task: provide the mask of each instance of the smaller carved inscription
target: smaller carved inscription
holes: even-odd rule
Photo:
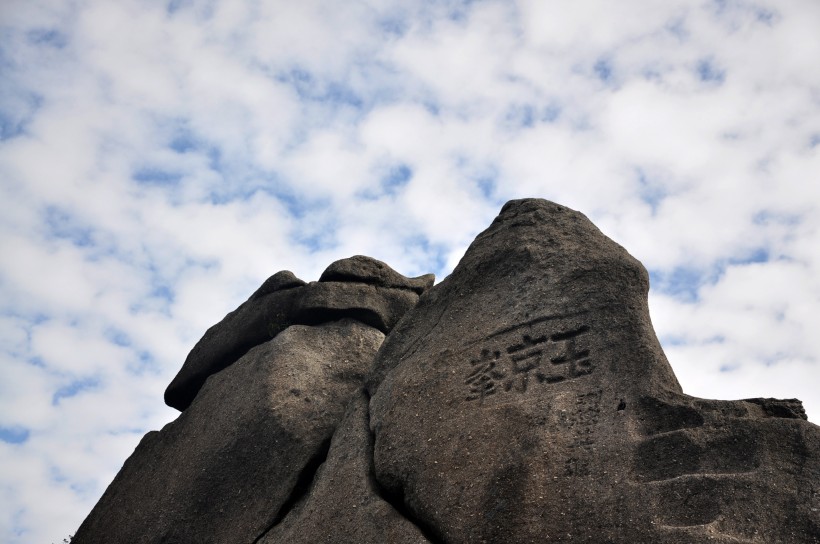
[[[572,440],[568,446],[568,454],[564,468],[564,476],[588,476],[590,472],[589,460],[593,455],[595,444],[595,428],[599,419],[602,391],[599,390],[578,395],[576,402],[575,410],[564,413],[562,419],[564,424],[571,432]]]
[[[539,319],[491,336],[487,341],[492,345],[482,347],[477,355],[470,359],[470,368],[464,383],[468,386],[467,401],[478,400],[481,404],[487,396],[509,392],[525,392],[533,384],[554,384],[588,375],[595,369],[590,358],[590,351],[584,344],[584,336],[591,330],[588,325],[561,328],[545,319]]]

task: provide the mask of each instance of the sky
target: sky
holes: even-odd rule
[[[177,412],[163,405],[162,393],[204,331],[245,300],[269,275],[286,268],[309,282],[334,260],[357,254],[376,256],[407,276],[433,272],[442,280],[509,198],[543,197],[580,211],[646,265],[651,277],[650,310],[658,336],[686,393],[707,398],[802,398],[811,421],[820,422],[820,112],[820,4],[816,0],[576,1],[305,1],[177,0],[2,0],[0,12],[0,542],[61,542],[79,526],[144,433],[175,419]]]

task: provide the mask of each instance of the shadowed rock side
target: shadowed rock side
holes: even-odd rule
[[[509,202],[491,226],[476,239],[450,277],[428,291],[384,342],[369,380],[376,480],[389,496],[401,497],[409,516],[422,522],[434,540],[451,543],[566,542],[607,543],[655,542],[666,543],[800,543],[820,541],[820,428],[802,419],[799,403],[758,399],[728,402],[697,399],[683,394],[655,336],[647,309],[648,276],[641,264],[604,235],[581,214],[544,200]]]
[[[266,531],[303,492],[327,451],[327,445],[351,397],[360,385],[384,336],[380,331],[351,319],[314,326],[293,325],[266,343],[252,349],[231,366],[209,378],[193,402],[174,422],[146,435],[75,536],[75,543],[252,543]]]
[[[326,462],[319,469],[308,495],[277,525],[259,540],[259,544],[352,544],[371,543],[420,544],[429,542],[420,530],[393,508],[379,493],[372,475],[372,440],[369,429],[368,410],[368,398],[361,392],[350,401],[345,418],[334,435]]]
[[[293,312],[293,318],[296,322],[309,324],[323,322],[343,316],[351,316],[386,333],[390,331],[404,314],[418,302],[419,295],[410,290],[380,287],[362,283],[322,282],[312,282],[304,288],[302,295],[296,303]]]
[[[407,310],[415,305],[421,293],[432,285],[434,278],[432,274],[411,278],[403,276],[384,263],[369,257],[355,256],[334,262],[323,273],[319,281],[308,284],[294,276],[290,271],[281,271],[272,276],[243,304],[209,329],[189,354],[182,368],[165,391],[165,403],[181,411],[187,408],[209,376],[229,366],[251,348],[269,340],[292,324],[316,324],[351,316],[384,332],[389,332]]]

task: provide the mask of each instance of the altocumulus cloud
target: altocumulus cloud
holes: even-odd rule
[[[0,10],[0,373],[0,540],[11,543],[59,541],[75,530],[142,435],[176,417],[162,404],[162,391],[204,330],[245,299],[269,274],[286,267],[310,281],[332,260],[356,254],[373,255],[407,274],[448,274],[472,239],[509,198],[539,195],[580,210],[648,266],[653,282],[650,304],[657,332],[687,393],[714,398],[802,397],[811,419],[820,421],[820,336],[812,329],[820,308],[820,71],[820,4],[811,0],[623,2],[455,1],[417,2],[282,2],[91,0],[73,2],[6,0]]]

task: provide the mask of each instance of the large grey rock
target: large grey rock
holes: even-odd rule
[[[384,337],[380,331],[350,319],[314,327],[293,325],[271,340],[254,348],[229,367],[209,378],[190,406],[174,421],[160,431],[147,434],[76,534],[73,543],[252,543],[286,514],[288,509],[304,494],[352,395],[360,386]]]
[[[416,544],[429,543],[421,531],[386,501],[376,483],[372,473],[372,438],[369,427],[368,406],[369,398],[360,391],[350,402],[346,415],[333,437],[327,459],[319,469],[310,491],[279,524],[274,527],[260,540],[258,544],[352,544],[371,543]]]
[[[429,290],[394,329],[380,350],[369,384],[375,475],[380,487],[401,500],[409,516],[441,542],[731,543],[820,542],[820,428],[802,419],[798,403],[784,401],[710,401],[684,396],[655,336],[647,309],[648,275],[640,263],[604,235],[581,214],[544,200],[524,200],[507,203],[494,223],[476,239],[450,277]]]
[[[648,276],[643,266],[578,213],[541,199],[508,202],[492,225],[475,240],[452,275],[433,288],[431,275],[407,279],[377,260],[359,256],[332,263],[318,281],[306,284],[286,271],[273,276],[244,304],[205,334],[168,390],[174,405],[185,410],[175,422],[145,437],[78,532],[74,542],[240,543],[377,542],[517,543],[522,542],[787,544],[820,541],[820,428],[809,423],[798,400],[756,399],[717,401],[688,397],[681,390],[655,336],[647,309]]]
[[[389,332],[407,310],[413,307],[422,293],[433,284],[434,276],[429,274],[415,278],[405,277],[381,261],[369,257],[355,256],[332,263],[323,273],[319,282],[312,282],[308,285],[288,271],[280,271],[272,276],[245,302],[209,329],[188,355],[182,368],[165,391],[165,403],[182,411],[189,406],[209,376],[228,367],[251,348],[269,340],[292,324],[319,324],[348,317],[356,319],[377,328],[385,333]]]
[[[244,303],[228,314],[218,323],[208,329],[203,337],[192,349],[182,367],[165,391],[165,404],[183,411],[189,406],[209,376],[224,369],[237,360],[251,348],[269,340],[294,322],[292,308],[301,295],[305,282],[297,278],[289,271],[280,271],[272,276]]]

